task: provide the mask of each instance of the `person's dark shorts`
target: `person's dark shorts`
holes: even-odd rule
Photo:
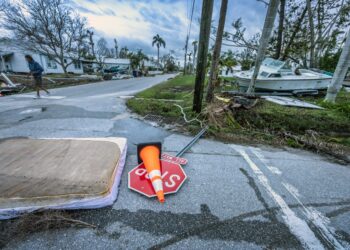
[[[34,76],[34,83],[35,87],[42,87],[42,77],[40,76]]]

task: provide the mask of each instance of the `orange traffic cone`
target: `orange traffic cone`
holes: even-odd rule
[[[138,147],[138,152],[139,162],[143,161],[144,164],[155,191],[158,198],[159,202],[163,203],[165,201],[163,188],[163,184],[161,174],[160,164],[161,144],[159,143],[150,143],[146,144],[139,144]]]

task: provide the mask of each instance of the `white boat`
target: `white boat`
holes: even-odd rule
[[[268,58],[266,58],[263,62],[258,75],[255,88],[256,90],[265,91],[288,91],[321,90],[326,89],[331,83],[332,77],[326,74],[304,69],[298,69],[293,71],[289,65],[285,62]],[[253,74],[254,68],[250,69],[252,70],[247,71],[243,71],[239,72],[234,75],[237,79],[239,86],[243,89],[247,89],[250,83]]]

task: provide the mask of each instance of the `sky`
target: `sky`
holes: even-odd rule
[[[119,47],[127,46],[131,50],[142,49],[147,55],[156,57],[156,47],[152,47],[152,39],[154,35],[159,34],[166,42],[166,48],[161,49],[161,54],[169,53],[170,50],[174,50],[176,56],[181,63],[183,61],[184,47],[190,21],[192,0],[70,0],[69,4],[82,16],[86,18],[89,26],[95,30],[96,38],[104,37],[112,48],[116,37]],[[246,33],[249,36],[261,31],[266,13],[266,8],[264,4],[253,0],[229,0],[228,12],[227,13],[225,30],[232,31],[231,25],[233,20],[241,17],[244,25],[247,29]],[[198,40],[199,34],[199,23],[202,5],[202,0],[195,0],[195,4],[193,18],[190,35],[189,44],[194,40]],[[215,0],[213,15],[213,25],[216,26],[218,21],[221,1]],[[229,49],[228,47],[223,47],[223,51]],[[231,47],[232,51],[236,49]]]

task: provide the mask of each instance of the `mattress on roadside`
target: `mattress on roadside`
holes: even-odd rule
[[[113,204],[117,196],[118,188],[126,157],[127,146],[125,138],[81,138],[59,139],[26,139],[19,138],[0,140],[0,219],[12,218],[22,214],[40,209],[83,209],[104,207]]]

